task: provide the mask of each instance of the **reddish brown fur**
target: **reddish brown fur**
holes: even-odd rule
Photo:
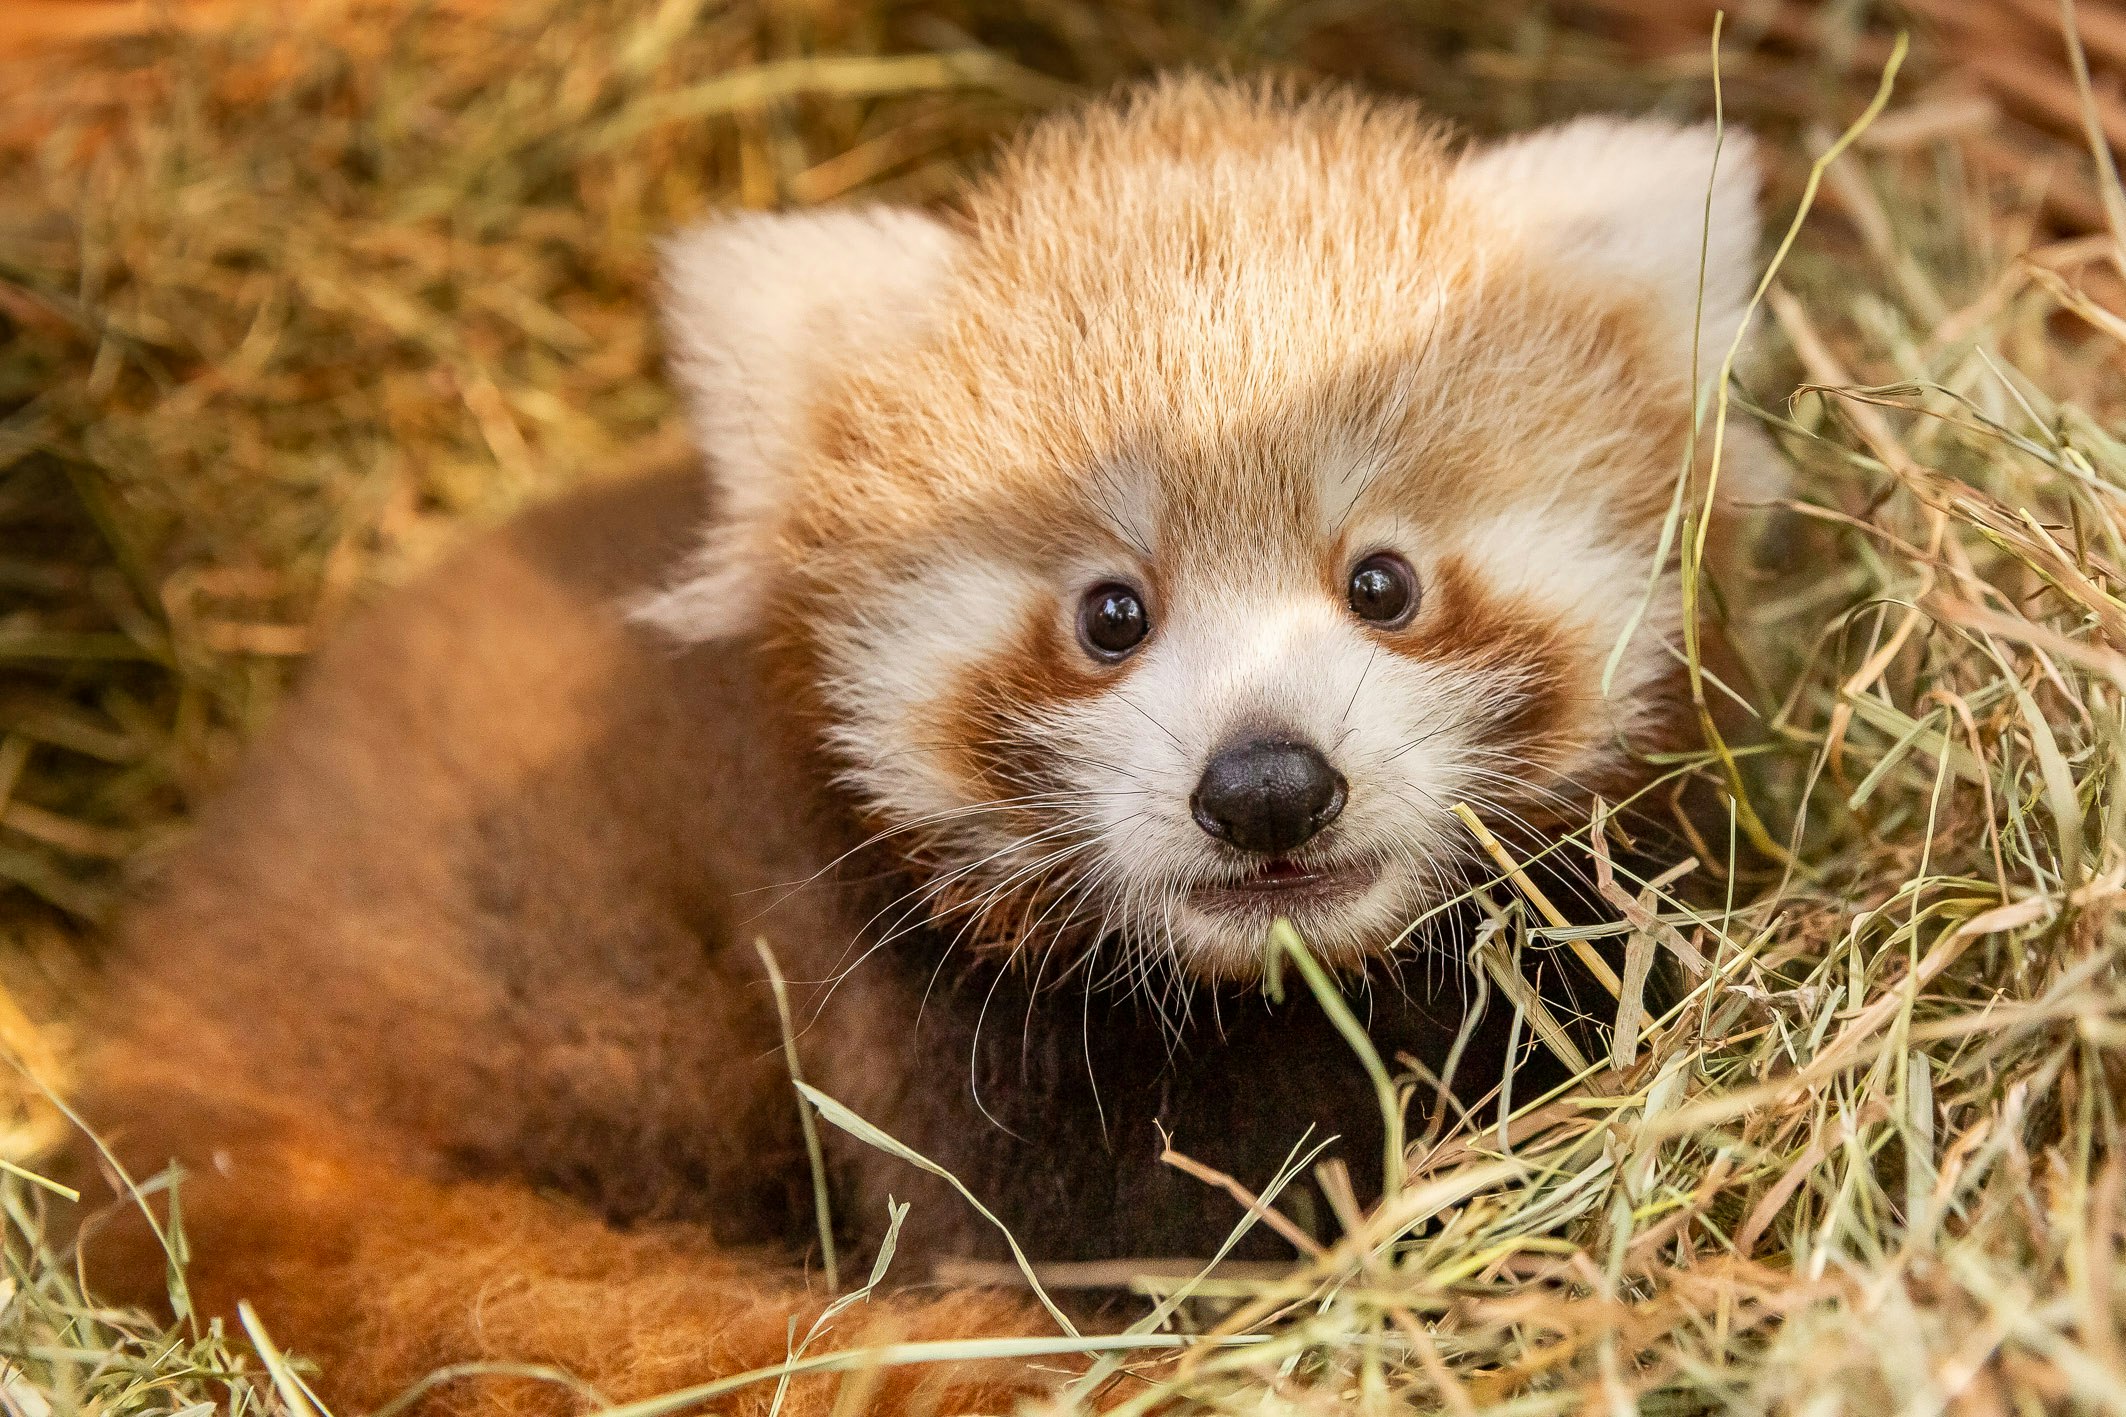
[[[170,1129],[163,1146],[188,1164],[182,1211],[194,1252],[190,1295],[203,1313],[232,1318],[239,1300],[256,1302],[275,1341],[320,1364],[319,1391],[343,1414],[372,1410],[439,1368],[466,1363],[548,1367],[574,1376],[611,1401],[629,1401],[784,1361],[792,1322],[803,1336],[825,1301],[785,1268],[781,1255],[719,1247],[702,1226],[668,1222],[620,1230],[576,1203],[543,1196],[517,1182],[439,1181],[411,1172],[397,1157],[354,1149],[377,1141],[268,1110],[243,1114],[226,1096],[195,1111],[174,1110],[170,1091],[98,1095],[99,1110],[155,1119]],[[782,1410],[801,1415],[829,1411],[847,1380],[872,1390],[866,1411],[1001,1411],[1036,1385],[1010,1368],[965,1364],[813,1376],[795,1382]],[[1034,1316],[1009,1299],[973,1292],[926,1300],[882,1298],[847,1316],[815,1350],[1027,1330]],[[506,1375],[464,1375],[439,1384],[419,1405],[423,1413],[567,1413],[587,1405],[581,1387]],[[163,1252],[129,1209],[90,1242],[92,1278],[122,1295],[145,1297],[162,1276]],[[766,1413],[774,1390],[767,1382],[717,1404],[719,1412]],[[129,1126],[129,1152],[151,1156],[146,1133]]]

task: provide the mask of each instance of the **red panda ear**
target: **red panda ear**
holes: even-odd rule
[[[1740,326],[1757,277],[1759,171],[1753,138],[1731,127],[1719,135],[1710,124],[1686,127],[1660,121],[1587,117],[1475,151],[1463,160],[1457,184],[1493,218],[1595,279],[1632,282],[1646,289],[1666,313],[1679,358],[1688,361],[1695,326],[1704,378],[1714,377]],[[1701,251],[1705,261],[1702,305],[1699,286]]]
[[[824,386],[851,363],[915,338],[930,319],[960,239],[942,223],[917,211],[881,207],[783,215],[748,214],[706,224],[670,240],[663,252],[663,319],[673,375],[681,389],[718,498],[708,543],[671,587],[636,606],[635,616],[686,640],[704,640],[744,631],[756,617],[770,546],[817,398]]]

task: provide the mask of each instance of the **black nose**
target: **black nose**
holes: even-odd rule
[[[1341,812],[1347,794],[1344,781],[1317,749],[1304,743],[1260,739],[1220,750],[1208,764],[1190,801],[1194,817],[1208,833],[1244,850],[1272,856],[1290,851],[1314,836]]]

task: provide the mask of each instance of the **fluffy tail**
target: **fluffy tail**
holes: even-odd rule
[[[113,1120],[123,1160],[156,1169],[173,1157],[184,1167],[179,1207],[190,1256],[188,1290],[199,1313],[233,1317],[247,1299],[278,1346],[318,1364],[317,1391],[341,1415],[373,1410],[440,1370],[461,1365],[509,1365],[515,1373],[463,1373],[434,1380],[411,1410],[420,1414],[573,1413],[781,1364],[818,1317],[828,1297],[804,1287],[773,1257],[717,1248],[700,1227],[671,1225],[618,1230],[591,1213],[517,1183],[442,1181],[423,1176],[331,1129],[258,1110],[150,1089],[92,1097],[92,1115]],[[1021,1366],[956,1362],[797,1378],[780,1400],[784,1414],[1001,1412],[1049,1385]],[[1042,1333],[1047,1323],[1026,1304],[994,1293],[959,1293],[930,1299],[876,1298],[847,1308],[809,1346],[812,1353],[918,1340]],[[108,1297],[143,1304],[164,1295],[167,1256],[136,1202],[122,1196],[83,1240],[91,1282]],[[767,1413],[777,1385],[767,1380],[708,1405],[715,1412]],[[576,1382],[523,1374],[528,1366],[570,1374]]]

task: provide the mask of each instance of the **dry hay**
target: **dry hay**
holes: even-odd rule
[[[1846,5],[1740,4],[1718,69],[1727,111],[1773,137],[1776,211],[1815,204],[1765,301],[1767,364],[1736,387],[1727,416],[1762,420],[1795,465],[1794,503],[1764,563],[1702,590],[1747,648],[1745,682],[1703,686],[1749,704],[1750,732],[1665,766],[1722,785],[1734,810],[1677,880],[1615,883],[1613,932],[1634,960],[1666,954],[1688,997],[1574,1089],[1417,1138],[1399,1198],[1291,1272],[1215,1278],[1172,1320],[1265,1339],[1193,1349],[1122,1395],[1125,1409],[1940,1413],[2114,1411],[2126,1404],[2122,1117],[2126,552],[2121,199],[2085,138],[2118,114],[2117,7],[2088,5],[2086,85],[2036,0],[1989,9],[1929,2],[1887,111],[1809,183],[1896,53],[1896,24]],[[47,1016],[128,864],[149,857],[345,608],[526,499],[664,455],[675,438],[644,312],[652,236],[713,206],[933,197],[1025,114],[1160,64],[1286,64],[1408,90],[1488,130],[1594,107],[1708,109],[1714,68],[1692,7],[1597,0],[1586,29],[1480,4],[712,6],[700,0],[525,0],[515,5],[337,6],[325,28],[50,48],[0,81],[0,929],[20,997]],[[18,1177],[2,1179],[9,1274],[0,1286],[0,1405],[25,1414],[276,1405],[244,1343],[94,1309],[38,1226],[53,1197]],[[1494,964],[1568,936],[1505,879],[1490,886]],[[29,1098],[0,1144],[27,1163],[57,1123]],[[47,1039],[8,1014],[0,1036],[42,1076],[64,1072]]]

